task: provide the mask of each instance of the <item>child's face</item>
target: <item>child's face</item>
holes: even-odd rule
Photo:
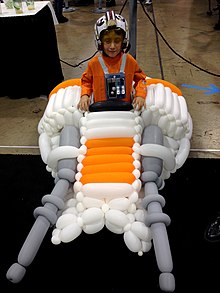
[[[118,55],[121,51],[122,47],[123,37],[121,34],[118,34],[113,30],[110,31],[104,34],[103,39],[102,37],[103,50],[109,57],[113,58]]]

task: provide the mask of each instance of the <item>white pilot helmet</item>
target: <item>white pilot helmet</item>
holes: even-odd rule
[[[119,14],[115,14],[114,11],[107,11],[104,16],[100,17],[97,21],[94,27],[94,32],[95,42],[98,50],[100,51],[102,50],[102,46],[100,37],[102,32],[109,29],[119,28],[123,30],[125,34],[125,37],[124,37],[122,49],[125,50],[129,47],[129,33],[128,26],[127,22],[125,18]]]

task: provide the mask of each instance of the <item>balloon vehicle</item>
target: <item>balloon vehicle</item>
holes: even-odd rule
[[[122,234],[125,245],[131,251],[141,256],[153,247],[158,267],[161,273],[159,277],[159,284],[162,291],[171,292],[175,291],[175,279],[172,273],[173,264],[166,227],[170,224],[170,217],[162,211],[166,200],[158,193],[164,186],[167,179],[183,165],[189,154],[193,126],[191,117],[188,111],[186,102],[179,88],[169,82],[159,79],[147,78],[147,90],[146,105],[139,111],[133,109],[132,105],[121,101],[110,101],[94,103],[90,105],[89,111],[84,113],[77,108],[81,92],[80,79],[72,79],[62,82],[51,91],[46,109],[38,125],[40,155],[48,170],[54,178],[54,187],[51,193],[42,197],[42,205],[34,210],[35,222],[20,251],[17,261],[8,270],[6,276],[8,280],[14,283],[20,282],[24,276],[27,268],[33,261],[48,229],[52,228],[51,242],[55,245],[72,241],[78,237],[83,232],[89,234],[97,233],[105,226],[113,233]]]

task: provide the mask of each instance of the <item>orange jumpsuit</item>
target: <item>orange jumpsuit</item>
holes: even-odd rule
[[[81,78],[81,85],[82,89],[81,96],[86,95],[90,96],[93,95],[94,102],[105,101],[106,99],[106,94],[105,83],[104,72],[97,56],[95,56],[89,61],[88,66],[86,70],[83,74]],[[142,71],[138,65],[137,61],[128,53],[127,54],[125,69],[126,93],[126,97],[121,100],[132,103],[132,96],[133,88],[135,89],[135,93],[134,97],[141,97],[146,98],[147,91],[146,82],[146,74]],[[124,53],[122,52],[114,58],[109,57],[104,55],[102,57],[107,67],[110,74],[115,73],[119,73],[122,60],[122,56]]]

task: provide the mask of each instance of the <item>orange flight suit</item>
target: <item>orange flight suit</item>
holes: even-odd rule
[[[86,95],[91,96],[93,92],[93,102],[106,101],[106,94],[105,83],[104,72],[97,56],[95,56],[89,61],[88,66],[86,70],[83,74],[81,78],[81,88],[82,86],[81,96]],[[126,93],[126,97],[121,100],[131,103],[133,98],[131,93],[134,93],[134,97],[142,97],[145,99],[147,94],[146,79],[146,75],[140,68],[136,60],[128,53],[127,54],[125,69]],[[101,55],[107,67],[110,74],[115,73],[119,73],[122,59],[123,52],[113,58],[103,55]]]

